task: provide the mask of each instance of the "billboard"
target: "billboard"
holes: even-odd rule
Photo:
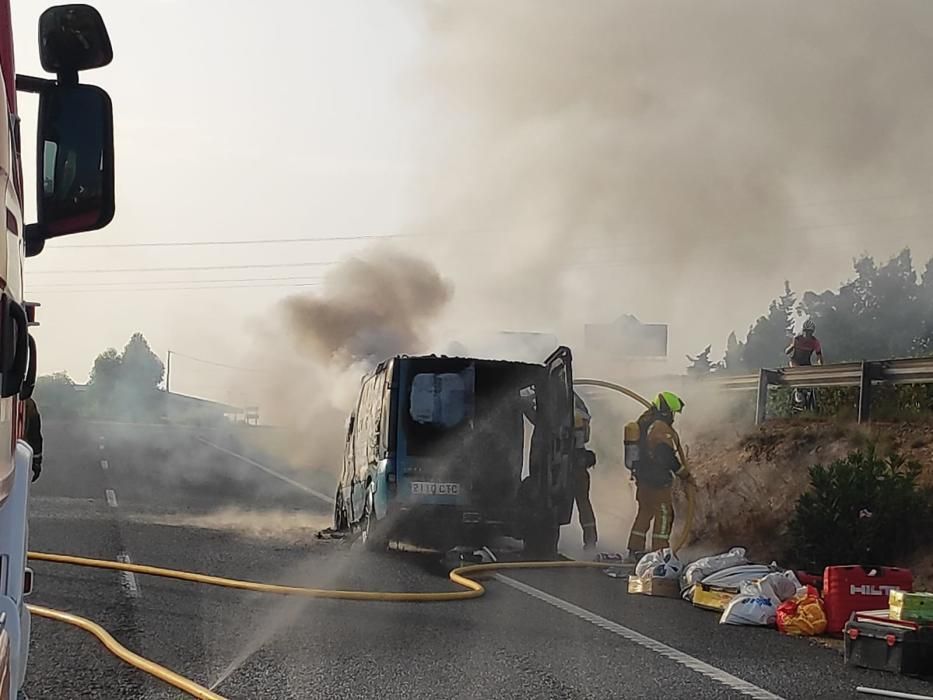
[[[668,354],[668,324],[644,324],[632,315],[624,315],[614,322],[607,324],[587,324],[584,328],[584,346],[587,352],[607,358],[666,358]]]

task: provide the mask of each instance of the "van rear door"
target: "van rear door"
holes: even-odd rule
[[[562,345],[545,360],[546,376],[546,407],[538,406],[539,412],[543,408],[548,412],[549,419],[547,423],[550,430],[547,468],[548,472],[548,501],[558,523],[562,525],[570,522],[573,508],[572,473],[572,458],[574,415],[572,357],[571,349]]]

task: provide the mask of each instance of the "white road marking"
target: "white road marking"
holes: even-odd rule
[[[135,574],[135,573],[127,571],[121,571],[123,585],[130,597],[136,598],[140,597],[141,593]],[[127,553],[122,552],[117,555],[118,562],[128,564],[133,563]]]
[[[270,475],[315,497],[321,500],[329,505],[333,505],[333,498],[323,493],[290,478],[262,464],[244,456],[222,447],[202,437],[198,436],[198,440],[205,444],[255,467]]]
[[[108,460],[102,460],[100,461],[101,469],[105,471],[109,469],[109,464]]]
[[[117,499],[114,489],[106,489],[105,494],[108,505],[114,508],[118,506]]]
[[[601,616],[510,577],[500,574],[494,574],[495,579],[511,587],[625,639],[657,653],[673,661],[713,680],[745,696],[759,700],[783,700],[781,697],[678,650]]]

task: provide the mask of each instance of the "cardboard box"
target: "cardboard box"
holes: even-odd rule
[[[933,593],[916,592],[912,593],[900,590],[894,590],[889,593],[889,608],[891,620],[907,621],[923,623],[933,623]]]
[[[724,611],[733,598],[740,592],[738,588],[719,586],[699,583],[694,586],[692,598],[692,604],[697,607],[710,610],[719,611]]]
[[[629,576],[628,592],[632,594],[640,594],[659,597],[672,598],[676,599],[680,597],[680,592],[679,581],[676,579],[668,579],[656,577],[642,579],[635,576]]]

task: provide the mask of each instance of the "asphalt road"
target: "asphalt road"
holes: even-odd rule
[[[678,601],[627,595],[623,582],[592,571],[526,572],[490,580],[486,597],[473,601],[421,604],[298,600],[39,562],[32,602],[76,613],[98,621],[126,646],[233,699],[274,698],[768,698],[853,698],[858,684],[933,695],[933,684],[845,668],[839,649],[782,636],[772,630],[719,626],[717,616]],[[385,590],[450,590],[445,571],[435,556],[407,552],[367,553],[345,542],[316,539],[315,532],[329,523],[331,506],[314,493],[330,494],[332,487],[326,475],[292,471],[268,456],[255,453],[234,438],[170,428],[94,423],[46,424],[45,473],[33,488],[30,525],[30,549],[130,561],[241,578],[315,586]],[[85,698],[152,700],[184,696],[118,661],[85,632],[35,617],[27,689],[31,700]],[[280,480],[257,463],[292,480]]]

